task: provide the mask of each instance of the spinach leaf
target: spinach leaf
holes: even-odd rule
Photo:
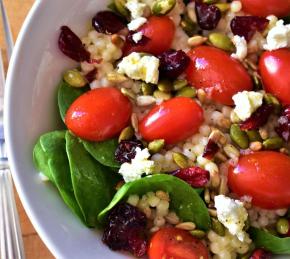
[[[189,185],[185,182],[176,177],[170,175],[162,174],[155,174],[157,175],[148,176],[132,182],[127,183],[121,187],[114,197],[110,204],[99,214],[98,218],[100,222],[104,222],[109,211],[118,203],[122,200],[126,199],[129,195],[134,194],[142,195],[150,191],[154,191],[161,190],[165,191],[169,193],[171,199],[170,206],[178,215],[183,221],[190,221],[195,222],[198,227],[207,231],[210,227],[210,219],[207,208],[197,192]]]
[[[108,141],[98,142],[91,142],[83,140],[82,141],[87,151],[100,163],[106,166],[108,166],[114,168],[119,168],[120,164],[115,160],[115,151],[117,148],[118,144],[118,140],[116,139],[106,140]]]
[[[42,135],[40,138],[39,143],[46,158],[44,162],[43,166],[48,168],[50,172],[50,179],[56,186],[62,198],[69,208],[84,222],[84,218],[79,206],[75,198],[74,191],[72,186],[71,175],[70,171],[69,164],[66,152],[65,131],[55,131]]]
[[[262,248],[275,254],[290,254],[290,239],[289,237],[281,238],[273,235],[260,229],[254,228],[250,228],[249,232],[252,239],[256,246],[257,247]]]
[[[71,105],[76,99],[90,89],[87,87],[80,88],[72,87],[64,81],[63,80],[59,83],[58,90],[58,105],[61,117],[63,122],[67,111]]]
[[[88,153],[79,139],[67,132],[66,135],[66,148],[69,160],[73,187],[76,199],[84,215],[86,224],[91,227],[99,226],[97,216],[110,202],[114,194],[114,187],[119,178],[111,176],[113,173],[107,168],[100,164]]]

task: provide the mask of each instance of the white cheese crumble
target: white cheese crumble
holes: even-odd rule
[[[147,22],[147,19],[143,17],[139,17],[135,19],[130,22],[127,26],[130,31],[135,31],[141,27],[141,26]]]
[[[147,175],[152,174],[155,168],[154,161],[148,159],[150,156],[150,154],[147,148],[146,148],[142,150],[141,149],[137,147],[136,150],[136,154],[135,158],[131,160],[131,163],[123,163],[121,166],[118,173],[122,175],[125,182],[131,182],[141,178],[141,176],[145,174]]]
[[[239,92],[232,97],[236,107],[234,108],[234,112],[240,120],[244,121],[245,120],[251,117],[252,113],[256,111],[258,107],[262,106],[263,98],[263,94],[258,92],[250,91],[242,91],[244,92]]]
[[[231,234],[237,236],[237,237],[240,241],[244,241],[249,239],[248,235],[243,229],[248,216],[247,210],[244,208],[243,203],[238,200],[235,200],[230,198],[223,195],[217,195],[219,196],[215,196],[215,206],[217,210],[217,216],[219,221],[228,229]]]
[[[147,6],[146,4],[139,2],[141,1],[135,0],[128,0],[126,4],[124,5],[127,7],[131,14],[131,18],[134,19],[141,17],[142,17]]]
[[[142,39],[143,35],[143,33],[141,32],[137,32],[133,34],[132,37],[133,41],[136,43],[137,43]]]
[[[282,20],[278,20],[275,25],[268,33],[266,40],[266,44],[263,46],[265,50],[275,50],[281,48],[290,47],[290,24],[284,25],[284,21]]]
[[[134,52],[129,55],[123,58],[121,62],[118,65],[118,73],[127,75],[130,78],[136,80],[142,80],[146,82],[147,83],[157,84],[158,83],[159,73],[159,66],[160,62],[159,59],[153,56],[145,55],[135,52]]]
[[[235,35],[232,39],[232,41],[236,48],[236,53],[234,53],[231,55],[232,57],[241,61],[245,59],[248,53],[247,44],[247,42],[244,37],[241,37],[237,35]]]

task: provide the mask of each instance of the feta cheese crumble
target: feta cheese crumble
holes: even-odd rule
[[[141,149],[137,147],[136,150],[136,154],[135,158],[131,160],[131,163],[123,163],[121,166],[118,173],[122,175],[125,182],[131,182],[140,179],[143,174],[147,175],[152,174],[155,168],[154,161],[148,159],[150,156],[150,154],[147,148],[146,148],[142,150]]]
[[[135,31],[141,27],[141,26],[147,22],[147,19],[143,17],[139,17],[135,19],[130,22],[127,26],[130,31]]]
[[[143,33],[141,32],[136,32],[138,33],[134,33],[132,36],[133,41],[136,43],[137,43],[142,39],[143,35]]]
[[[281,48],[290,47],[290,24],[284,25],[284,21],[282,20],[278,20],[275,25],[269,32],[266,39],[266,44],[263,46],[265,50],[275,50]]]
[[[129,55],[123,58],[121,62],[118,65],[118,73],[123,74],[125,74],[132,79],[137,80],[142,80],[146,82],[147,83],[157,84],[158,83],[159,73],[159,66],[160,62],[159,59],[153,56],[146,55],[135,52],[134,52]]]
[[[243,203],[238,200],[235,200],[230,198],[223,195],[217,195],[219,196],[215,196],[215,206],[217,210],[217,216],[219,221],[228,229],[231,234],[237,236],[238,239],[243,242],[244,241],[249,239],[248,235],[243,229],[248,216],[247,210],[244,208]]]
[[[141,3],[140,1],[136,0],[128,0],[126,4],[124,5],[127,7],[131,14],[131,18],[134,19],[141,17],[142,17],[147,6],[145,3]]]
[[[261,106],[263,101],[263,94],[258,92],[250,91],[242,91],[244,92],[239,92],[232,97],[236,107],[234,108],[234,112],[240,120],[244,121],[245,120],[249,118],[250,118],[251,114],[257,110],[257,108]]]
[[[237,35],[235,35],[232,40],[232,41],[236,48],[236,53],[234,53],[231,55],[232,57],[241,61],[245,59],[248,53],[247,44],[247,42],[244,37],[241,37]]]

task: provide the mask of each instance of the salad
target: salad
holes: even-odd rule
[[[106,10],[100,11],[92,18],[91,27],[85,36],[77,36],[69,26],[61,26],[57,45],[65,57],[75,61],[79,64],[64,72],[58,86],[57,98],[60,117],[66,126],[62,129],[46,133],[39,138],[33,150],[34,163],[44,181],[49,181],[55,186],[64,202],[86,227],[102,229],[102,241],[111,249],[130,253],[137,257],[146,256],[150,259],[250,258],[255,259],[270,258],[274,254],[290,255],[290,162],[289,151],[290,129],[290,0],[237,0],[233,1],[213,0],[114,0]]]

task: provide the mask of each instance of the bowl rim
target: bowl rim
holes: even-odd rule
[[[17,38],[10,62],[9,63],[6,80],[4,98],[4,133],[8,159],[13,181],[15,185],[18,195],[27,215],[36,231],[44,243],[48,248],[53,255],[57,258],[61,258],[61,253],[59,249],[54,244],[52,239],[46,232],[38,217],[30,205],[29,201],[26,197],[24,189],[22,187],[21,179],[20,179],[16,164],[17,164],[12,146],[12,138],[11,123],[12,113],[13,113],[9,107],[11,107],[12,97],[12,91],[14,83],[14,79],[13,77],[15,68],[17,67],[17,61],[20,55],[22,46],[25,41],[25,38],[31,26],[34,22],[36,15],[41,9],[45,8],[45,1],[40,0],[36,0],[32,6],[25,19]]]

